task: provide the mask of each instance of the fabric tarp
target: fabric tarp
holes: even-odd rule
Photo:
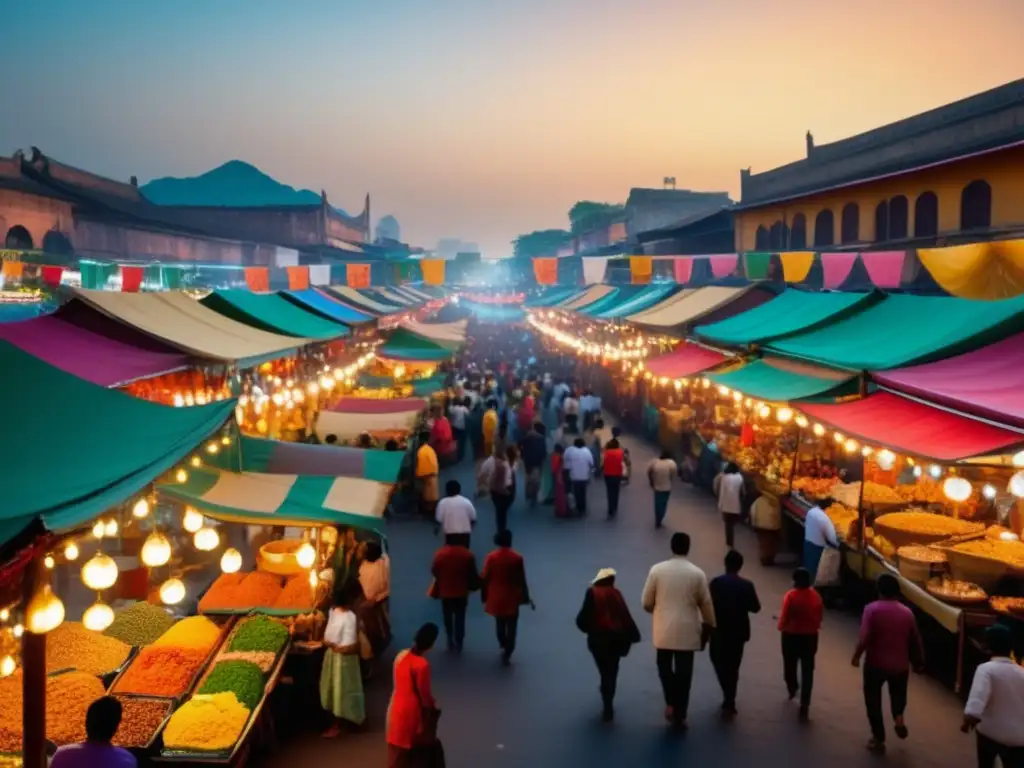
[[[410,431],[414,426],[421,412],[425,409],[427,401],[414,398],[399,400],[382,401],[356,398],[344,398],[330,410],[321,411],[318,415],[315,430],[321,441],[325,440],[328,435],[335,434],[339,440],[351,439],[363,433],[378,430],[399,430]],[[361,403],[383,403],[389,405],[372,407]]]
[[[418,287],[404,285],[399,287],[401,291],[425,303],[436,300],[438,297],[424,291]]]
[[[611,292],[600,299],[577,311],[591,317],[597,317],[601,313],[615,308],[627,302],[638,294],[646,290],[647,286],[618,286]]]
[[[376,355],[380,358],[409,361],[438,362],[450,359],[452,355],[452,350],[405,329],[400,328],[394,332],[386,343],[376,349]]]
[[[338,338],[349,333],[346,327],[300,307],[284,298],[275,294],[256,293],[241,289],[235,290],[217,290],[202,299],[201,304],[223,315],[266,331],[307,338],[325,340]]]
[[[198,357],[225,362],[235,362],[245,365],[289,355],[299,347],[312,342],[307,338],[295,338],[266,332],[233,320],[210,309],[183,293],[167,292],[130,294],[102,291],[75,290],[74,296],[95,309],[125,324]]]
[[[275,474],[300,474],[309,476],[354,477],[392,484],[397,481],[405,455],[401,452],[328,445],[316,445],[286,442],[242,435],[215,455],[204,455],[204,462],[217,468],[237,472],[253,472]]]
[[[558,309],[566,311],[572,311],[581,309],[595,302],[616,289],[607,285],[594,285],[587,289],[582,294],[573,297],[566,301],[561,302],[556,305]]]
[[[801,409],[809,416],[831,426],[845,434],[869,443],[883,446],[902,452],[943,461],[952,461],[1001,452],[1024,441],[1024,435],[984,423],[887,392],[878,392],[859,400],[836,404],[802,405]]]
[[[975,301],[949,297],[898,295],[891,295],[861,311],[825,326],[770,343],[769,348],[788,355],[852,370],[882,370],[950,357],[1001,339],[1024,328],[1024,296],[1000,301]]]
[[[714,324],[696,327],[695,332],[697,336],[719,343],[740,346],[761,343],[821,327],[867,307],[883,298],[882,293],[819,293],[788,289],[780,295],[761,305]]]
[[[546,290],[538,296],[528,299],[525,304],[528,308],[536,308],[553,306],[583,293],[585,289],[581,289],[578,287],[562,287],[560,288],[550,288]]]
[[[190,364],[188,356],[173,351],[161,352],[142,349],[108,338],[52,316],[44,316],[20,322],[0,323],[0,337],[38,358],[54,366],[100,386],[111,387],[185,368]]]
[[[395,310],[391,307],[363,296],[359,291],[348,286],[340,285],[332,285],[329,290],[347,302],[360,309],[367,309],[379,315],[386,315],[394,313]]]
[[[363,289],[359,289],[359,293],[369,300],[380,304],[388,308],[390,313],[396,313],[405,311],[409,308],[408,301],[397,301],[386,296],[382,288],[367,288]]]
[[[653,376],[674,379],[689,377],[726,362],[729,358],[718,352],[688,342],[684,342],[671,352],[646,361],[645,367]]]
[[[285,297],[304,308],[315,312],[337,322],[349,325],[358,325],[373,322],[375,317],[357,310],[348,305],[342,303],[315,289],[300,291],[289,291],[282,293]]]
[[[465,343],[468,325],[468,320],[461,320],[444,323],[426,323],[413,320],[408,320],[401,323],[402,328],[424,338],[449,348],[460,346]]]
[[[858,382],[856,377],[783,360],[755,360],[739,368],[727,372],[710,374],[708,378],[718,385],[727,387],[751,397],[772,402],[788,402],[811,399],[816,400],[832,399],[857,393]]]
[[[613,319],[639,313],[670,297],[678,291],[678,286],[672,284],[650,285],[621,303],[597,312],[596,317],[603,319]]]
[[[406,286],[390,286],[389,291],[402,296],[412,301],[413,303],[421,305],[434,300],[433,298],[421,293],[410,287]]]
[[[750,287],[733,287],[709,286],[689,292],[683,292],[643,312],[631,315],[626,318],[630,322],[646,326],[660,328],[670,328],[689,323],[729,303],[747,291]]]
[[[234,414],[234,399],[203,406],[176,408],[138,399],[119,391],[98,386],[56,368],[10,344],[0,343],[0,369],[8,373],[0,378],[0,399],[6,406],[0,453],[0,465],[3,469],[3,503],[0,509],[0,527],[6,536],[14,535],[39,518],[53,532],[73,529],[133,495],[175,465]],[[140,294],[114,294],[136,297]]]
[[[1024,293],[1024,238],[1015,240],[992,241],[930,249],[918,249],[918,256],[920,261],[939,285],[953,295],[968,299],[985,300],[1008,298]]]
[[[874,379],[886,386],[978,416],[1024,428],[1024,346],[1024,334],[1017,334],[1011,337],[971,352],[941,361],[908,368],[897,369],[874,375]]]
[[[382,298],[400,307],[411,307],[416,306],[422,302],[416,300],[397,292],[387,288],[380,288],[377,292]]]
[[[390,485],[360,478],[243,472],[239,473],[204,468],[190,471],[186,484],[160,483],[157,488],[161,494],[197,508],[210,517],[226,521],[279,526],[347,525],[378,530],[382,527],[382,518],[390,493]]]

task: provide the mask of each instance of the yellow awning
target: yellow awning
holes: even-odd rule
[[[567,303],[556,305],[558,309],[570,311],[584,307],[600,299],[616,289],[611,286],[601,284],[592,286],[586,290],[583,294]]]
[[[630,322],[646,326],[661,328],[670,328],[693,321],[719,308],[749,290],[749,286],[734,287],[709,286],[691,291],[683,292],[652,308],[625,318]]]

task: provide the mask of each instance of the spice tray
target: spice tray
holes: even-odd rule
[[[144,696],[136,694],[122,694],[115,695],[115,698],[158,702],[166,706],[166,711],[162,720],[155,730],[154,730],[146,744],[130,746],[119,745],[127,749],[140,751],[144,752],[152,749],[171,716],[175,707],[175,699],[162,697]]]

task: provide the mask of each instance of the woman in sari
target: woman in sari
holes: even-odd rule
[[[398,652],[393,667],[394,687],[387,714],[386,736],[388,747],[388,768],[444,768],[443,750],[436,736],[437,716],[441,713],[431,691],[431,668],[426,656],[433,647],[439,634],[437,624],[427,623],[418,630],[411,648]]]
[[[345,587],[335,593],[334,604],[330,611],[324,635],[325,652],[321,672],[319,688],[322,707],[333,715],[334,721],[323,737],[335,738],[340,732],[342,719],[361,726],[365,720],[365,702],[360,664],[359,621],[353,608],[355,591]]]
[[[553,481],[554,512],[556,517],[570,517],[568,506],[564,467],[564,446],[560,443],[556,443],[551,458],[550,465]]]
[[[438,407],[434,412],[433,423],[430,434],[430,444],[434,449],[442,466],[450,465],[456,460],[457,452],[457,445],[454,439],[451,423]]]

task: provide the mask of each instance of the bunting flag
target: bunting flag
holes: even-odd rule
[[[674,257],[673,264],[673,269],[675,282],[681,285],[685,285],[689,283],[691,277],[693,265],[693,258],[688,256]]]
[[[41,270],[41,276],[44,284],[54,287],[59,287],[62,277],[64,269],[62,266],[44,265]]]
[[[534,258],[532,262],[534,273],[536,280],[539,285],[555,285],[558,281],[558,258]]]
[[[289,290],[307,290],[310,285],[310,279],[309,268],[306,266],[287,266],[287,272],[288,286]]]
[[[823,277],[823,289],[837,289],[844,283],[849,276],[858,257],[856,253],[822,253],[821,257]]]
[[[246,283],[250,290],[256,292],[264,292],[269,291],[269,268],[265,267],[246,267],[244,271]]]
[[[138,292],[142,285],[144,274],[144,268],[141,266],[121,265],[120,269],[121,273],[122,287],[122,292]]]
[[[1024,293],[1024,240],[1012,240],[969,244],[942,248],[918,249],[919,259],[938,284],[952,295],[967,299],[986,300],[1008,298]]]
[[[744,255],[744,268],[747,279],[754,280],[760,280],[768,278],[772,254],[769,252],[749,252]]]
[[[709,261],[712,273],[715,278],[722,278],[730,276],[734,274],[738,265],[738,254],[720,254],[718,255],[712,255],[707,257]]]
[[[309,281],[314,286],[330,284],[330,265],[326,264],[320,265],[311,265],[308,267]]]
[[[369,264],[363,264],[351,263],[346,265],[346,283],[349,287],[357,289],[365,289],[370,287],[371,283],[371,273]]]
[[[902,251],[890,251],[886,252],[866,252],[859,255],[874,285],[879,288],[898,288],[901,284],[902,276],[906,253]],[[947,252],[952,249],[941,249]],[[963,246],[968,248],[973,246]]]
[[[13,282],[18,281],[22,278],[24,267],[24,263],[20,261],[8,260],[2,261],[2,274],[5,280]]]
[[[651,256],[629,256],[630,263],[631,281],[634,284],[645,284],[650,283],[653,270],[653,260]],[[584,259],[584,269],[586,275],[586,265],[587,259]],[[604,260],[606,265],[607,259]]]
[[[813,265],[815,257],[815,253],[811,251],[781,252],[780,257],[782,263],[784,280],[788,283],[798,283],[804,281],[807,277]]]
[[[603,283],[605,280],[607,265],[610,258],[606,256],[583,257],[582,260],[583,276],[585,285],[593,285]]]
[[[443,285],[445,278],[445,267],[446,263],[444,259],[422,259],[420,263],[423,273],[423,279],[426,284],[433,285]]]
[[[179,266],[161,266],[160,271],[160,281],[164,290],[178,290],[181,286],[184,280],[186,268]]]

